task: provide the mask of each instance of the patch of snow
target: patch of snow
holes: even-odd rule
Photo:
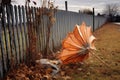
[[[120,22],[114,22],[114,24],[116,24],[120,25]]]

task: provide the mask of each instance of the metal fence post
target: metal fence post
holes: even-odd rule
[[[65,1],[65,10],[68,11],[68,8],[67,1]]]
[[[93,7],[93,33],[95,29],[95,11]]]

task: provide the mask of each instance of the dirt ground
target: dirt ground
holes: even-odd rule
[[[109,67],[108,68],[105,64],[101,63],[102,62],[93,56],[91,54],[89,58],[86,62],[85,60],[85,64],[81,65],[75,69],[74,70],[71,75],[73,80],[120,80],[120,25],[109,23],[110,24],[106,24],[102,26],[103,27],[99,29],[94,32],[95,37],[97,38],[95,44],[95,45],[97,49],[95,52],[95,54],[101,58]],[[75,74],[74,72],[75,70]]]

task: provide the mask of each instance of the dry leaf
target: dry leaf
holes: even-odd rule
[[[61,77],[65,80],[69,80],[73,79],[69,76],[68,76]]]

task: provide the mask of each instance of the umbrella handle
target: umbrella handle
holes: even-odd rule
[[[96,56],[94,52],[90,51],[90,53],[94,56],[104,64],[108,67],[112,69],[110,66],[111,65],[106,64],[105,61],[104,61],[99,57],[97,55]]]
[[[52,69],[53,73],[52,71],[52,75],[54,75],[60,71],[59,66],[57,65],[61,64],[61,61],[59,60],[55,60],[43,59],[39,59],[41,60],[36,60],[36,63],[39,63],[45,65],[49,65],[55,69]]]

